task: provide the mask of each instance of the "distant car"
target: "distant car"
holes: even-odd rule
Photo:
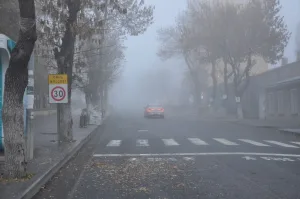
[[[162,105],[150,104],[146,106],[144,112],[144,117],[146,118],[155,117],[164,118],[164,115],[165,111]]]

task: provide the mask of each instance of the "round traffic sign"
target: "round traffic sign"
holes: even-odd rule
[[[64,100],[65,96],[66,96],[66,92],[64,88],[60,86],[58,86],[54,87],[51,91],[51,95],[52,99],[56,101],[60,101]]]

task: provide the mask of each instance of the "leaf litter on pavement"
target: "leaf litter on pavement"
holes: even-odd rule
[[[177,160],[174,158],[156,158],[152,159],[142,158],[125,158],[121,160],[100,158],[102,159],[94,159],[86,170],[89,176],[84,179],[92,179],[94,189],[97,189],[97,193],[106,193],[115,194],[108,197],[113,198],[154,198],[152,197],[165,199],[170,198],[183,198],[187,187],[186,186],[191,184],[185,182],[185,172],[192,169],[194,163],[191,161]],[[81,191],[77,190],[79,196]],[[107,198],[107,195],[103,198]]]

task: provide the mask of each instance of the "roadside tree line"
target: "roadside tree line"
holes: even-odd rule
[[[243,116],[240,103],[244,92],[248,87],[252,70],[257,63],[257,58],[263,58],[267,63],[274,64],[283,57],[285,48],[291,35],[284,21],[284,17],[280,15],[281,6],[279,0],[250,0],[244,4],[236,4],[228,2],[215,0],[211,1],[188,0],[187,9],[177,17],[175,25],[170,27],[164,27],[158,30],[158,38],[161,44],[158,54],[162,59],[169,59],[178,56],[184,59],[189,71],[194,90],[193,94],[195,101],[198,106],[201,104],[201,94],[207,86],[207,82],[200,77],[202,73],[209,74],[212,85],[212,90],[210,96],[210,100],[213,107],[217,95],[218,75],[223,74],[222,80],[224,87],[224,91],[223,95],[226,100],[228,96],[228,84],[232,82],[236,101],[237,113],[239,117]]]
[[[124,54],[124,41],[127,35],[141,35],[153,21],[153,13],[154,7],[146,5],[143,0],[34,0],[19,0],[19,10],[16,3],[10,6],[16,10],[10,10],[11,14],[20,13],[19,35],[14,35],[12,30],[2,32],[17,40],[16,45],[11,54],[9,65],[5,78],[5,90],[2,117],[5,136],[5,176],[11,178],[22,177],[26,175],[26,167],[24,131],[23,116],[23,95],[28,82],[28,63],[36,42],[41,46],[51,50],[42,55],[52,72],[68,75],[68,104],[60,104],[59,121],[60,130],[59,135],[60,142],[72,142],[73,138],[72,126],[71,99],[72,89],[77,88],[84,92],[88,109],[89,108],[106,104],[107,90],[118,77],[125,59]],[[0,10],[6,8],[0,6]],[[16,29],[16,25],[10,29]],[[3,23],[0,28],[5,27]]]

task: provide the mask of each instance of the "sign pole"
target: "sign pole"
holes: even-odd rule
[[[58,138],[60,141],[61,129],[61,121],[60,123],[61,118],[60,118],[62,106],[61,104],[69,103],[68,102],[68,76],[65,74],[52,74],[48,76],[49,86],[49,103],[52,104],[57,104],[57,128]]]
[[[61,135],[60,128],[61,130],[60,125],[60,108],[61,108],[60,104],[57,104],[57,130],[58,140],[60,140],[60,133]]]

